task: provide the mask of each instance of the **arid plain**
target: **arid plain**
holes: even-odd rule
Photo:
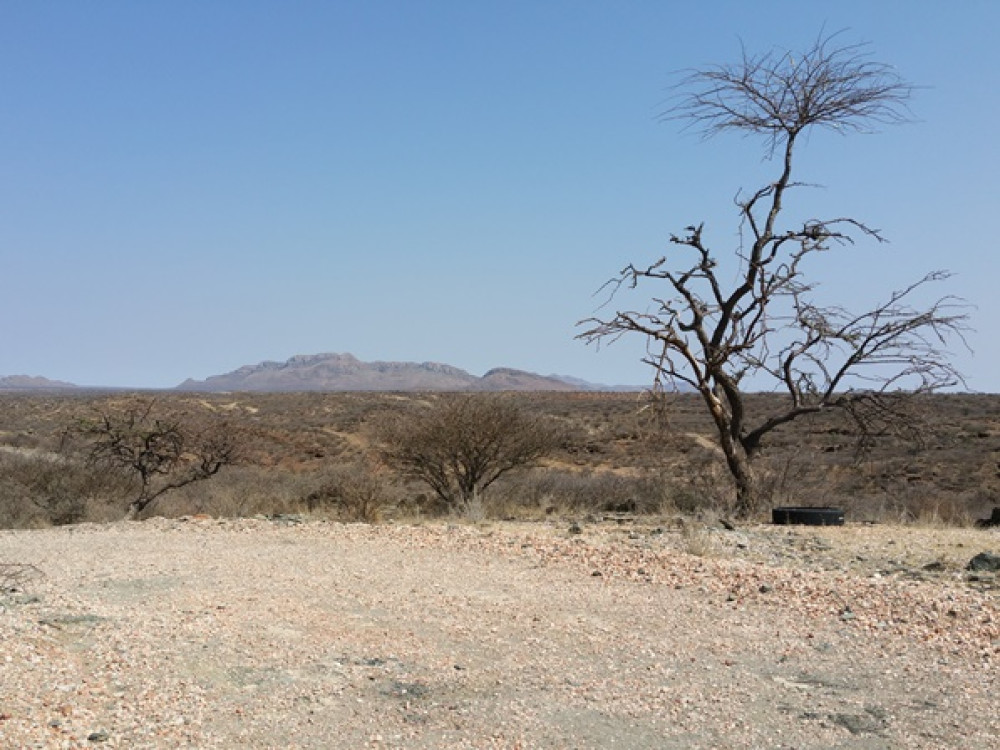
[[[420,394],[155,394],[158,406],[189,419],[226,419],[245,441],[243,460],[211,479],[163,496],[139,521],[122,521],[122,498],[88,475],[59,485],[60,437],[67,424],[135,398],[121,394],[5,396],[0,401],[5,526],[0,538],[5,589],[0,598],[0,744],[12,747],[277,748],[281,747],[622,748],[986,748],[1000,735],[994,704],[1000,636],[996,573],[966,570],[974,554],[1000,551],[1000,530],[970,523],[988,515],[996,497],[1000,399],[990,396],[936,396],[926,401],[927,433],[920,447],[887,435],[869,455],[857,457],[851,437],[836,416],[787,430],[766,457],[777,503],[840,505],[849,513],[844,528],[779,527],[761,516],[725,529],[726,484],[706,425],[691,396],[677,396],[655,410],[637,394],[519,394],[518,402],[563,424],[567,439],[541,464],[495,486],[475,514],[442,514],[424,488],[402,481],[373,453],[369,427],[379,414],[451,396]],[[373,476],[382,499],[366,523],[355,520],[360,508],[326,490],[349,470]],[[80,514],[58,525],[44,514],[56,510]],[[89,488],[91,494],[69,509],[58,504]]]

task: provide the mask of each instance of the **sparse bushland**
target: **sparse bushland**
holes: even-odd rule
[[[379,463],[372,427],[384,418],[413,413],[453,396],[417,394],[160,394],[155,397],[161,416],[203,426],[225,417],[244,438],[244,459],[210,479],[167,492],[143,513],[172,517],[197,514],[229,517],[296,513],[341,520],[366,515],[335,499],[342,496],[343,473],[373,474],[386,488],[379,514],[387,520],[420,519],[457,512],[421,482],[403,478]],[[537,466],[505,474],[486,491],[474,515],[490,519],[583,518],[618,513],[712,517],[732,513],[732,488],[711,429],[695,394],[667,394],[655,419],[641,394],[521,394],[507,396],[521,409],[559,425],[563,440]],[[827,413],[776,432],[758,462],[761,484],[777,504],[843,506],[849,521],[962,524],[988,515],[1000,502],[1000,395],[931,395],[919,401],[923,419],[932,427],[920,448],[890,433],[861,458],[843,414]],[[101,413],[125,409],[133,397],[118,395],[41,396],[0,394],[0,527],[33,527],[80,521],[121,520],[135,485],[127,475],[89,468],[79,454],[58,453],[65,426]],[[779,396],[749,393],[748,402],[754,410],[769,409]]]
[[[611,471],[574,471],[558,468],[541,468],[509,477],[497,483],[485,504],[486,513],[493,518],[579,517],[589,515],[613,514],[658,515],[675,509],[671,479],[652,472],[618,473]]]
[[[82,521],[108,518],[111,499],[128,491],[130,483],[119,474],[102,470],[60,455],[34,449],[13,448],[0,451],[0,521],[4,526],[23,527],[74,524]]]
[[[294,471],[279,467],[239,464],[228,468],[210,481],[188,485],[161,497],[155,507],[155,514],[167,517],[191,515],[207,515],[223,518],[249,517],[261,515],[296,514],[305,512],[307,497],[322,485],[321,471]]]

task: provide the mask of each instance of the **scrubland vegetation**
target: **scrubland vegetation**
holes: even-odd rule
[[[586,518],[619,514],[724,516],[732,512],[733,488],[709,422],[695,394],[668,395],[655,402],[640,394],[540,393],[503,395],[331,393],[287,394],[114,394],[0,394],[0,527],[21,528],[122,519],[150,489],[129,465],[94,461],[93,442],[81,441],[79,426],[148,406],[160,425],[182,426],[190,436],[229,434],[227,461],[206,481],[182,483],[143,506],[137,516],[303,514],[347,521],[415,520],[439,516],[492,519]],[[834,413],[776,431],[761,458],[763,488],[768,504],[835,505],[845,508],[849,521],[967,524],[987,516],[1000,497],[1000,397],[987,395],[922,395],[914,405],[923,423],[920,444],[914,446],[909,436],[881,435],[868,452],[860,453],[845,416]],[[506,439],[526,452],[486,485],[455,485],[455,496],[439,491],[391,446],[391,434],[416,436],[426,444],[432,435],[445,436],[442,422],[421,434],[421,421],[471,411],[471,433],[452,421],[454,444],[485,438],[476,450],[496,450]],[[194,448],[183,448],[160,481],[169,483],[191,471],[200,457]],[[507,417],[483,416],[479,408],[509,410]],[[775,396],[751,395],[762,409]]]

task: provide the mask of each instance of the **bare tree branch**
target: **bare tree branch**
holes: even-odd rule
[[[772,154],[786,141],[812,125],[838,132],[870,132],[874,126],[900,123],[909,120],[906,104],[914,90],[891,66],[871,61],[868,44],[838,45],[838,34],[818,36],[812,46],[799,54],[775,49],[755,56],[743,49],[741,61],[689,72],[679,85],[682,95],[677,105],[663,115],[664,120],[682,120],[706,137],[733,130],[743,134],[763,135],[768,153]]]
[[[950,360],[949,341],[965,343],[966,305],[954,297],[943,297],[923,308],[914,301],[928,285],[948,280],[947,272],[934,272],[894,293],[873,309],[858,314],[814,301],[818,284],[806,276],[810,258],[861,238],[884,242],[880,232],[851,217],[813,218],[783,227],[787,191],[805,186],[791,180],[798,136],[813,126],[846,133],[907,120],[905,104],[913,90],[891,67],[870,61],[865,45],[838,45],[836,35],[821,36],[802,54],[772,51],[754,57],[744,50],[740,62],[691,72],[683,81],[680,102],[664,119],[682,119],[707,137],[731,131],[763,138],[769,155],[782,154],[777,179],[736,200],[741,235],[748,230],[750,244],[736,251],[741,270],[734,283],[724,284],[715,255],[704,240],[704,224],[692,225],[669,240],[684,253],[665,255],[645,268],[630,264],[605,286],[613,301],[622,290],[653,282],[666,290],[665,296],[653,298],[645,311],[625,310],[584,320],[578,337],[587,342],[613,341],[627,333],[646,337],[648,354],[643,360],[655,369],[657,383],[685,384],[700,393],[713,420],[737,491],[736,512],[748,514],[758,505],[751,462],[768,433],[793,420],[831,408],[843,409],[854,420],[863,444],[886,430],[906,432],[913,419],[902,398],[964,383]],[[765,375],[788,395],[787,407],[749,423],[742,383]]]
[[[88,463],[130,476],[137,488],[129,503],[128,517],[135,518],[166,493],[216,475],[223,467],[236,463],[241,457],[241,441],[238,432],[224,421],[200,428],[186,420],[155,415],[156,400],[137,400],[122,410],[107,410],[95,419],[83,422],[71,428],[70,434],[84,438]]]

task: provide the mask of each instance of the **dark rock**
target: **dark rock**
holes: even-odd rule
[[[971,571],[988,572],[995,572],[1000,571],[1000,556],[986,552],[982,552],[973,557],[967,565],[966,569]]]
[[[990,518],[978,520],[975,524],[980,527],[989,527],[1000,526],[1000,507],[994,507]]]
[[[403,699],[417,699],[426,697],[430,692],[429,688],[425,684],[418,682],[403,682],[393,680],[381,692],[385,695]]]
[[[623,514],[621,515],[633,514],[637,512],[637,502],[633,499],[629,499],[617,502],[613,502],[606,506],[606,511],[613,514]]]
[[[845,513],[843,509],[830,507],[789,506],[772,508],[772,523],[778,525],[843,526],[845,519]]]
[[[870,711],[868,714],[848,714],[844,713],[832,714],[828,718],[835,724],[841,726],[848,730],[852,734],[877,733],[884,729],[887,723],[885,719],[877,715],[873,715]]]
[[[92,733],[87,736],[87,741],[94,743],[99,743],[108,741],[110,739],[110,735],[104,731],[98,731]]]

